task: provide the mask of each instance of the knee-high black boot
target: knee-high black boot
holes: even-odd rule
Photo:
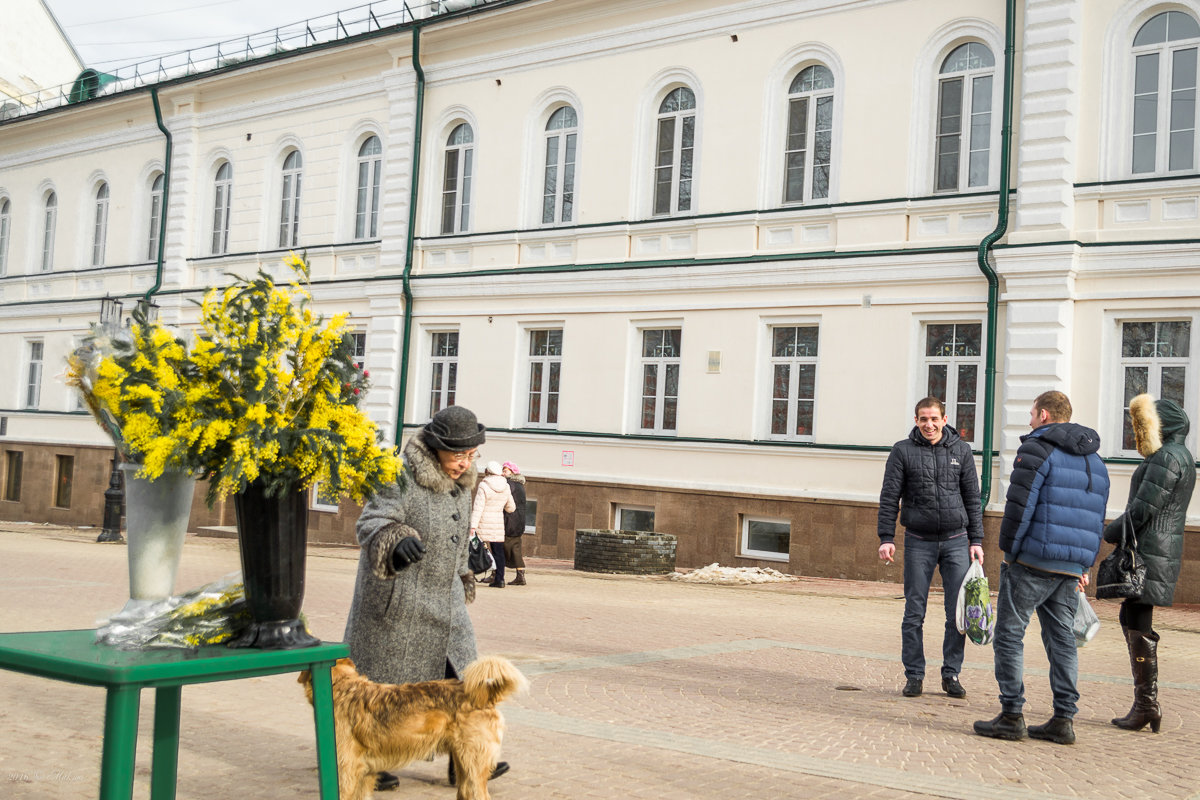
[[[1134,703],[1128,714],[1124,717],[1111,719],[1112,724],[1126,730],[1140,730],[1149,724],[1153,732],[1159,732],[1161,724],[1161,708],[1157,699],[1157,680],[1158,676],[1157,653],[1157,645],[1160,637],[1156,632],[1144,633],[1140,631],[1124,629],[1130,655],[1131,669],[1134,682]]]

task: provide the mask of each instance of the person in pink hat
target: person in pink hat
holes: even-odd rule
[[[505,530],[504,546],[506,565],[515,568],[516,577],[508,584],[514,586],[526,586],[525,566],[522,549],[522,538],[526,525],[526,502],[525,479],[516,463],[507,461],[502,464],[502,474],[507,479],[515,504],[515,510],[504,514]]]

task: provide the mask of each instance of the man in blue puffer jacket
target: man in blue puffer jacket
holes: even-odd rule
[[[1001,569],[994,642],[994,669],[1000,692],[1001,712],[994,720],[974,722],[974,730],[980,735],[1015,741],[1030,737],[1066,744],[1074,743],[1073,718],[1077,710],[1077,647],[1072,627],[1077,601],[1075,592],[1087,585],[1087,576],[1099,550],[1109,489],[1108,472],[1097,454],[1100,439],[1095,430],[1070,422],[1072,410],[1067,396],[1053,390],[1037,397],[1031,410],[1031,433],[1023,436],[1015,460],[1000,531],[1000,549],[1006,554]],[[1034,610],[1038,615],[1047,654],[1054,710],[1049,723],[1026,727],[1024,720],[1023,639]]]

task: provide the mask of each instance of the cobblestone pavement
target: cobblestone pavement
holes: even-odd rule
[[[1161,734],[1120,732],[1107,722],[1130,705],[1131,683],[1113,601],[1096,602],[1103,626],[1096,640],[1080,651],[1081,694],[1076,746],[990,740],[971,734],[971,723],[999,712],[989,648],[969,646],[962,680],[970,695],[955,701],[938,692],[936,661],[922,698],[902,699],[899,630],[902,602],[898,585],[811,579],[786,584],[740,587],[682,584],[664,579],[575,573],[566,562],[530,560],[529,586],[481,591],[471,611],[481,652],[507,655],[531,678],[531,692],[502,707],[508,722],[504,754],[514,769],[490,786],[495,800],[747,798],[1143,798],[1200,800],[1200,608],[1175,608],[1158,613],[1164,721]],[[292,675],[185,687],[183,700],[178,797],[182,800],[259,800],[317,796],[312,715]],[[0,797],[22,800],[93,798],[97,794],[104,691],[0,671]],[[128,589],[124,546],[94,543],[96,531],[0,522],[0,631],[87,628],[123,604]],[[305,611],[317,636],[340,640],[352,589],[357,553],[348,547],[309,549]],[[192,588],[239,568],[235,541],[188,537],[177,587]],[[381,800],[449,800],[444,757],[402,770],[399,790],[376,795]],[[1051,714],[1046,664],[1035,622],[1026,639],[1028,722],[1041,722]],[[144,692],[135,797],[148,798],[153,694]],[[940,622],[926,627],[926,653],[940,653]]]

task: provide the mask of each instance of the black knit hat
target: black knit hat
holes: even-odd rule
[[[423,429],[423,439],[428,446],[436,450],[455,452],[465,451],[483,444],[485,440],[485,426],[477,422],[476,414],[461,406],[452,405],[438,411]]]

